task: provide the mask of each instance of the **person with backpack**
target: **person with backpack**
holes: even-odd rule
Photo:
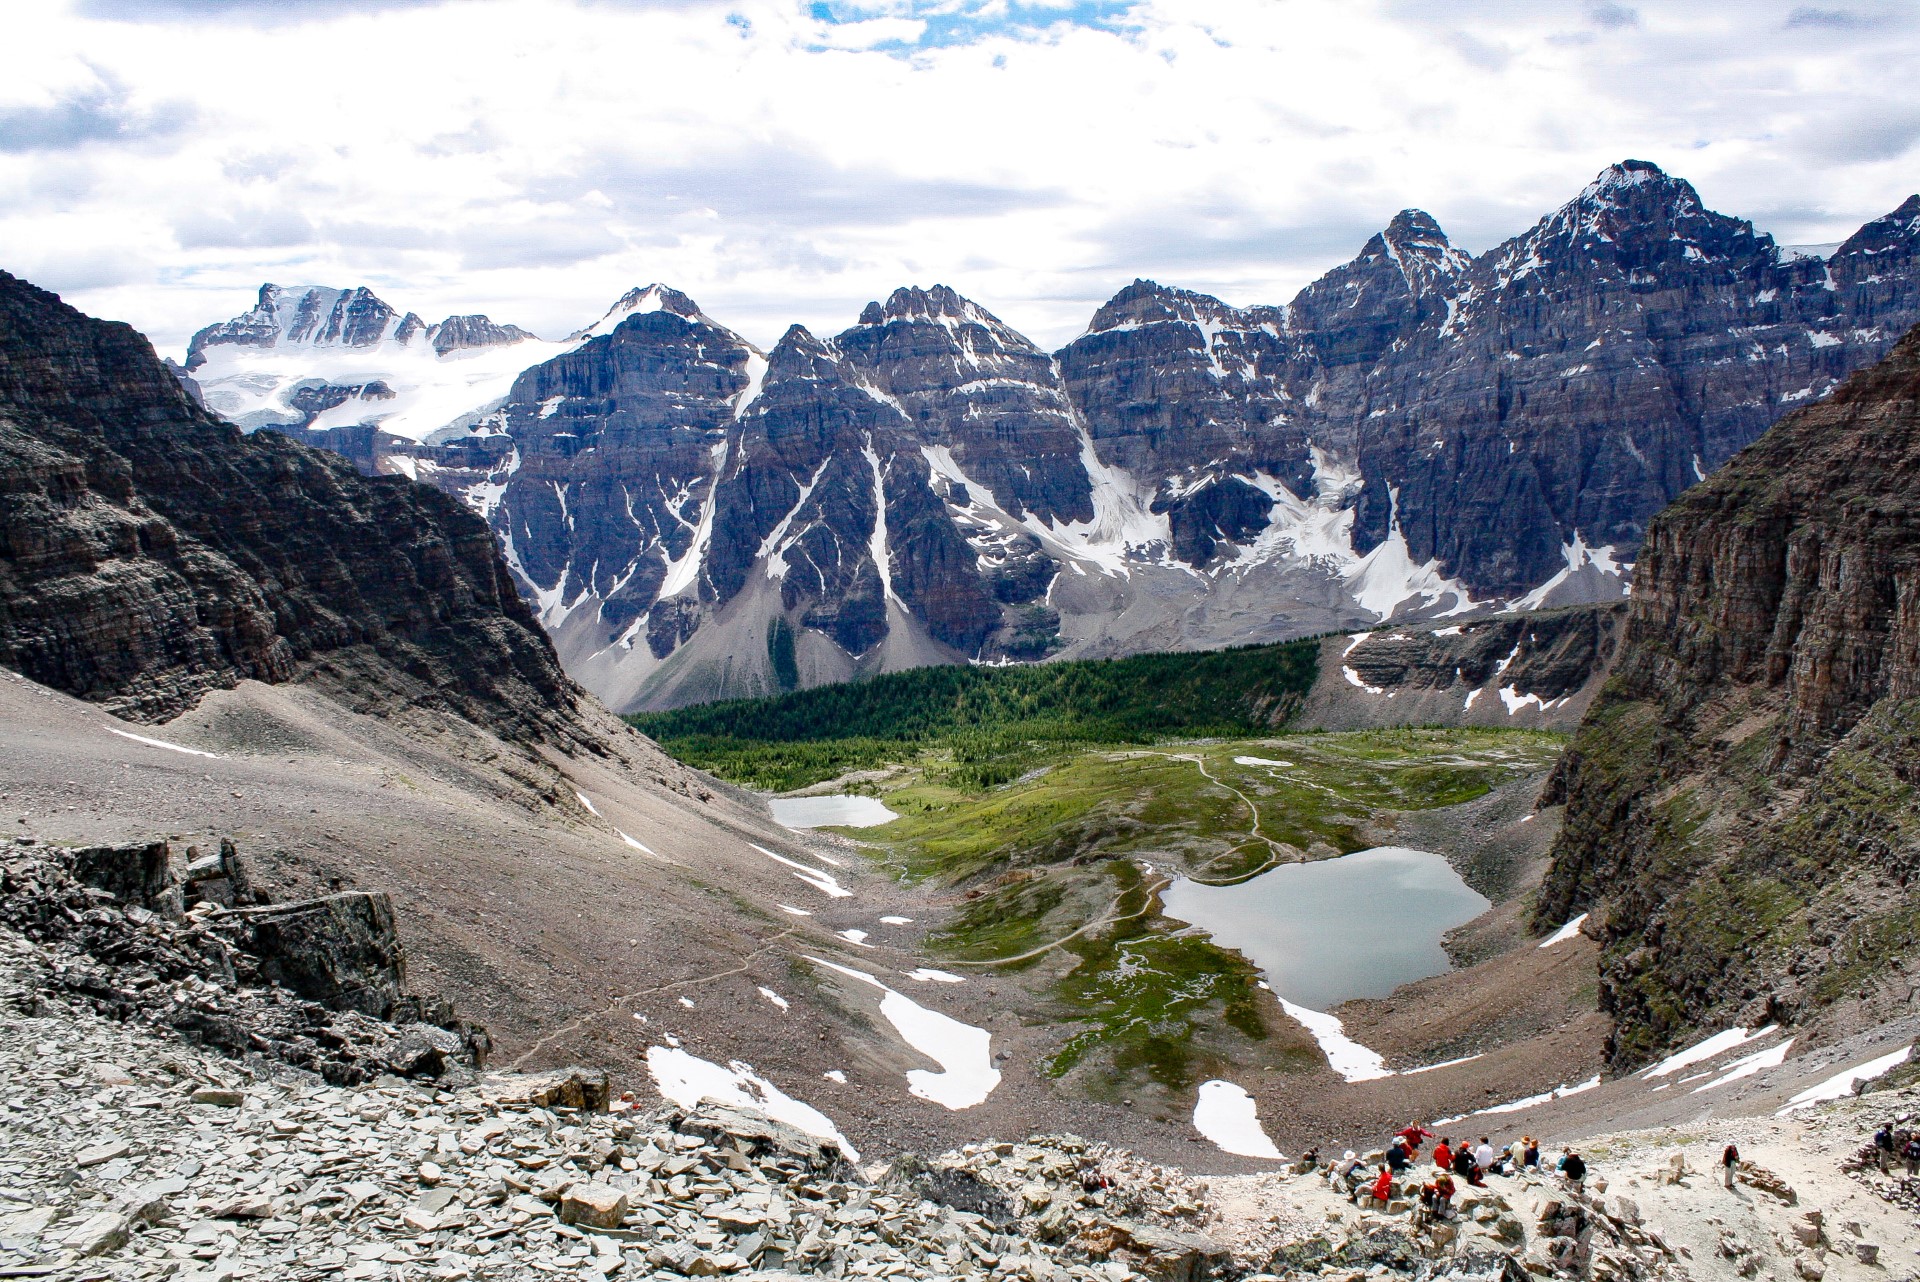
[[[1894,1156],[1894,1135],[1892,1125],[1889,1121],[1883,1124],[1874,1135],[1873,1141],[1878,1167],[1881,1174],[1889,1174]]]
[[[1466,1180],[1469,1185],[1479,1187],[1485,1185],[1470,1147],[1463,1143],[1454,1155],[1453,1173]]]
[[[1729,1143],[1724,1149],[1721,1161],[1723,1169],[1723,1182],[1725,1187],[1730,1190],[1735,1188],[1737,1177],[1737,1170],[1740,1159],[1736,1145]]]
[[[1920,1175],[1920,1132],[1915,1132],[1909,1136],[1903,1154],[1906,1162],[1908,1178],[1913,1178]]]

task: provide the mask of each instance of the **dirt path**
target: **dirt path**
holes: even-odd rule
[[[1123,891],[1113,899],[1103,916],[1090,921],[1061,938],[1014,956],[988,960],[966,961],[949,961],[942,964],[957,967],[994,967],[1018,963],[1043,955],[1096,928],[1143,915],[1152,907],[1159,890],[1171,883],[1172,878],[1163,878],[1143,889],[1147,901],[1140,908],[1128,913],[1117,913],[1120,903],[1132,890]]]
[[[709,974],[672,982],[616,996],[603,1007],[566,1023],[541,1037],[508,1064],[508,1068],[518,1070],[531,1057],[550,1044],[577,1031],[591,1021],[608,1016],[630,1001],[698,984],[704,984],[744,972],[752,968],[757,959],[782,940],[796,933],[799,927],[790,927],[769,939],[736,966]]]

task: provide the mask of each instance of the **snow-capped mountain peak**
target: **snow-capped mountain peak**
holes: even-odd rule
[[[428,326],[414,312],[401,313],[365,287],[290,286],[263,284],[254,307],[231,320],[208,326],[193,335],[186,363],[210,408],[244,428],[323,429],[377,424],[382,430],[417,440],[488,411],[504,397],[519,372],[566,349],[572,344],[543,342],[522,327],[498,324],[483,314],[455,315]]]
[[[202,328],[191,339],[186,367],[194,371],[206,362],[206,349],[220,345],[271,347],[298,345],[314,347],[367,347],[386,341],[406,342],[425,331],[425,324],[413,312],[402,316],[363,285],[346,290],[320,286],[286,287],[263,283],[255,307],[235,319]]]
[[[617,300],[598,321],[569,335],[569,341],[578,341],[607,335],[632,316],[659,311],[669,312],[691,321],[713,324],[691,297],[676,289],[657,282],[630,289]]]
[[[1373,252],[1385,256],[1397,267],[1416,297],[1432,291],[1444,291],[1471,267],[1472,257],[1452,246],[1441,226],[1432,215],[1417,209],[1406,209],[1397,214],[1383,231],[1375,236],[1362,251],[1362,258]]]

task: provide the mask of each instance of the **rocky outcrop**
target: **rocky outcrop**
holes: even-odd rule
[[[387,896],[361,892],[227,911],[208,901],[183,909],[186,869],[165,842],[124,846],[67,849],[12,843],[0,849],[0,926],[19,932],[45,952],[33,1001],[74,1000],[115,1019],[167,1028],[232,1055],[265,1055],[344,1085],[384,1074],[470,1081],[491,1045],[483,1029],[459,1020],[445,999],[405,993],[405,961]]]
[[[1573,730],[1614,667],[1627,610],[1621,603],[1494,617],[1441,627],[1405,627],[1322,639],[1318,678],[1294,726],[1342,730],[1394,725],[1468,725]]]
[[[456,713],[514,739],[566,743],[579,738],[572,716],[576,693],[506,571],[484,523],[451,497],[398,478],[364,478],[342,460],[269,433],[247,436],[197,407],[133,329],[84,317],[50,294],[0,273],[0,662],[35,680],[135,719],[161,720],[193,705],[204,692],[245,681],[323,681],[351,707],[423,707]]]
[[[1567,814],[1536,916],[1542,926],[1588,910],[1604,944],[1601,1003],[1616,1023],[1610,1050],[1616,1067],[1631,1067],[1686,1032],[1733,1022],[1789,1022],[1842,1031],[1908,1006],[1917,976],[1915,879],[1920,862],[1920,584],[1920,332],[1914,332],[1882,363],[1856,374],[1823,403],[1793,414],[1657,518],[1647,539],[1615,679],[1593,706],[1559,773]]]

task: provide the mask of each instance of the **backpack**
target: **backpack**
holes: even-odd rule
[[[1905,1150],[1904,1155],[1908,1160],[1920,1160],[1920,1135],[1908,1140]]]

